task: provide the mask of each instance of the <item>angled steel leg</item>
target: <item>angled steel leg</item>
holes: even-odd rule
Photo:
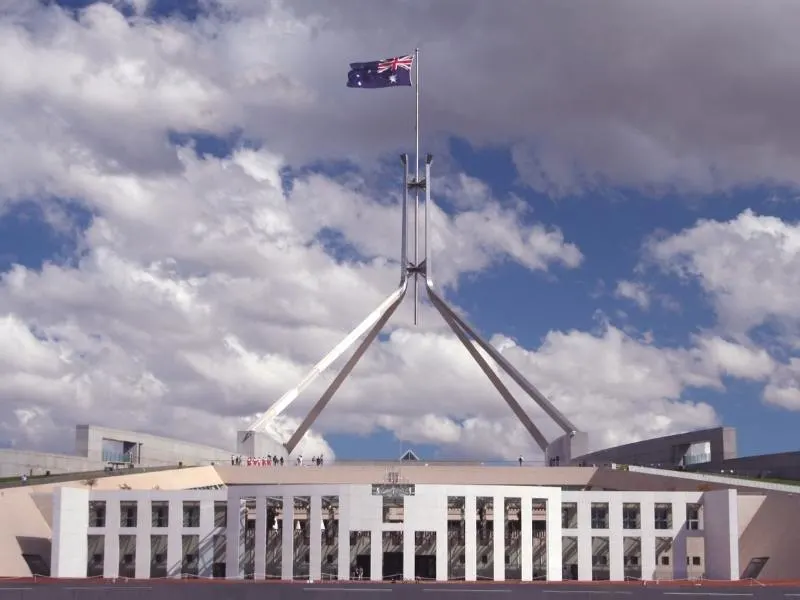
[[[576,432],[577,428],[532,384],[495,348],[484,340],[439,297],[430,285],[426,285],[427,291],[431,300],[443,314],[446,313],[513,379],[566,433]]]
[[[398,288],[379,306],[365,319],[357,326],[322,359],[317,363],[300,383],[286,393],[279,399],[256,421],[248,427],[250,431],[258,431],[267,423],[283,412],[299,395],[310,384],[363,335],[384,315],[389,308],[405,295],[407,285],[405,279]]]
[[[397,298],[386,310],[368,333],[356,350],[309,412],[298,428],[285,445],[288,453],[292,452],[308,430],[316,420],[337,391],[378,335],[404,298],[408,283],[404,281],[401,287],[402,292]]]
[[[453,318],[441,299],[432,294],[430,298],[432,303],[478,365],[506,402],[522,424],[544,452],[548,445],[548,441],[499,378],[497,374],[480,353],[464,331]]]

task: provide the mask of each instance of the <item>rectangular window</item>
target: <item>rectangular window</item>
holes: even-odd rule
[[[151,504],[151,523],[152,527],[163,528],[169,525],[169,501],[153,501]]]
[[[106,501],[89,501],[89,527],[105,527],[106,523]]]
[[[200,501],[183,501],[183,527],[200,527]]]
[[[637,503],[625,503],[623,506],[623,529],[640,529],[641,525],[640,505]]]
[[[227,526],[227,501],[214,501],[214,528],[223,528]]]
[[[701,505],[696,503],[689,503],[686,507],[686,526],[688,530],[700,530],[700,515]]]
[[[657,503],[654,507],[655,529],[660,530],[667,530],[672,528],[672,503]]]
[[[120,527],[127,528],[133,528],[137,527],[137,501],[122,501],[120,504]]]
[[[567,529],[576,529],[578,526],[577,507],[577,503],[562,503],[562,528]]]
[[[591,525],[592,529],[608,529],[608,503],[591,503]]]

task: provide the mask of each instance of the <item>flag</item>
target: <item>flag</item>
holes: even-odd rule
[[[372,89],[402,86],[411,86],[411,69],[414,58],[410,55],[369,62],[351,63],[348,75],[347,87]]]

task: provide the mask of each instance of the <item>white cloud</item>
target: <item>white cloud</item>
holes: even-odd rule
[[[724,327],[736,332],[745,333],[760,325],[778,323],[793,327],[798,325],[797,299],[800,295],[800,271],[796,268],[800,254],[800,225],[782,220],[776,217],[756,215],[751,210],[747,210],[728,222],[704,220],[677,234],[653,241],[648,246],[648,255],[665,269],[686,278],[698,282],[713,304]]]
[[[655,35],[667,16],[675,27],[702,22],[708,47],[727,49],[734,42],[710,33],[727,31],[734,17],[709,13],[676,19],[680,10],[624,11],[643,26],[608,36],[617,27],[615,12],[540,8],[541,18],[531,18],[530,5],[511,4],[501,13],[478,2],[448,9],[446,4],[411,13],[401,3],[371,8],[340,2],[321,17],[307,4],[230,1],[233,18],[201,22],[126,20],[105,3],[89,7],[77,21],[55,7],[23,8],[0,22],[0,203],[53,196],[75,199],[95,215],[81,239],[74,265],[46,264],[39,272],[16,267],[0,280],[0,436],[53,448],[65,445],[68,428],[78,421],[150,430],[220,444],[233,440],[233,432],[302,377],[302,373],[397,285],[399,235],[396,202],[365,192],[361,183],[375,178],[373,153],[392,151],[409,140],[411,95],[403,92],[382,96],[345,90],[342,78],[348,59],[370,58],[377,48],[402,47],[412,30],[425,42],[424,135],[458,134],[477,142],[520,142],[515,155],[524,177],[540,189],[573,191],[582,181],[658,185],[677,182],[692,188],[738,183],[743,178],[790,178],[793,144],[777,142],[764,161],[754,161],[767,137],[787,132],[768,128],[757,142],[732,153],[727,145],[732,123],[748,108],[736,93],[725,106],[728,112],[700,128],[690,119],[698,110],[676,101],[674,95],[642,85],[673,87],[687,82],[686,74],[668,78],[668,58],[692,45],[656,35],[649,57],[630,49],[640,47],[635,30]],[[595,433],[597,445],[715,424],[718,416],[693,388],[720,388],[722,375],[764,378],[765,362],[750,349],[709,342],[713,351],[659,348],[606,325],[599,332],[551,332],[539,349],[522,348],[502,336],[495,339],[519,365],[578,425]],[[390,335],[367,356],[320,421],[318,431],[366,432],[379,426],[412,440],[438,443],[453,452],[513,457],[531,444],[458,343],[427,308],[421,329],[410,328],[408,310],[398,315]],[[558,229],[536,223],[516,202],[495,198],[484,182],[461,175],[453,164],[445,192],[462,200],[452,215],[435,208],[431,238],[436,281],[454,286],[467,274],[476,274],[509,259],[534,272],[579,266],[583,255]],[[170,131],[226,134],[238,128],[265,145],[263,150],[240,150],[230,159],[199,158],[166,142]],[[284,191],[286,168],[305,168],[319,158],[356,158],[362,171],[345,182],[319,173],[297,176]],[[336,230],[364,259],[344,261],[332,255],[318,239],[320,231]],[[703,77],[688,88],[704,100],[725,72],[712,66],[728,59],[704,55],[692,61],[721,77]],[[313,386],[276,428],[283,437],[330,377]],[[547,52],[553,39],[583,39],[579,57]],[[452,69],[453,39],[463,40],[466,30],[482,24],[458,58],[471,69]],[[767,37],[781,49],[797,37],[779,32]],[[769,15],[753,12],[749,31],[757,32]],[[312,453],[331,451],[319,437],[308,438]],[[618,61],[635,56],[644,63],[619,70]],[[718,165],[720,181],[708,182],[708,164]],[[599,94],[599,82],[614,83],[608,95]],[[548,142],[532,154],[530,139]],[[659,119],[632,110],[646,105]]]
[[[650,293],[648,289],[644,284],[632,281],[622,280],[617,283],[615,291],[615,296],[631,300],[641,308],[646,310],[650,305]]]

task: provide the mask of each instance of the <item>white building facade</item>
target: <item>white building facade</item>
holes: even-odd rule
[[[139,578],[187,576],[294,580],[370,579],[498,581],[565,580],[682,579],[701,576],[719,580],[739,579],[738,506],[736,491],[656,492],[566,491],[559,487],[395,484],[328,484],[236,486],[212,490],[127,490],[99,491],[64,487],[54,491],[51,572],[54,577],[132,577]]]

